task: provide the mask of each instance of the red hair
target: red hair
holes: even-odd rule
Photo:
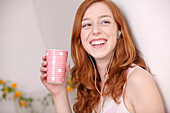
[[[73,27],[71,43],[71,54],[74,64],[75,64],[71,70],[71,74],[73,86],[78,88],[77,89],[77,101],[74,105],[73,108],[75,112],[76,113],[91,113],[96,105],[99,103],[100,97],[100,96],[95,87],[94,69],[92,64],[87,54],[82,45],[80,36],[81,28],[81,22],[84,15],[84,14],[89,6],[96,2],[100,2],[104,3],[109,7],[112,12],[114,18],[119,30],[121,31],[121,39],[120,37],[115,48],[115,51],[112,63],[105,86],[107,86],[107,92],[103,92],[105,96],[111,95],[115,102],[118,103],[120,102],[118,100],[121,95],[122,97],[123,87],[127,79],[126,76],[126,70],[130,67],[132,63],[134,63],[144,68],[145,69],[147,69],[146,65],[140,54],[140,53],[136,48],[132,39],[132,38],[128,25],[118,7],[110,0],[85,0],[80,6],[77,11]],[[97,70],[97,83],[98,89],[101,89],[100,85],[101,79],[99,75],[99,72]],[[93,61],[95,62],[94,58]]]

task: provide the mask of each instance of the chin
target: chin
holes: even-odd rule
[[[99,54],[93,54],[95,53],[91,54],[91,57],[92,55],[94,59],[104,59],[107,55],[101,53]]]
[[[106,59],[104,60],[109,59],[111,59],[109,58],[113,55],[113,51],[102,51],[104,52],[100,51],[102,52],[93,52],[89,55],[93,56],[94,59],[104,59],[102,60]]]

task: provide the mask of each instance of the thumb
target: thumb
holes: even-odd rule
[[[65,77],[67,78],[70,71],[70,62],[67,62],[66,67],[66,73]]]

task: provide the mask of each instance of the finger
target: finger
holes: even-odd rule
[[[47,73],[48,69],[45,67],[40,67],[40,72],[43,73]]]
[[[46,67],[47,65],[47,61],[43,61],[41,65],[42,67]]]
[[[45,81],[46,81],[47,74],[42,74],[40,77],[40,78],[42,82]]]
[[[46,56],[43,56],[42,59],[44,61],[46,61]]]

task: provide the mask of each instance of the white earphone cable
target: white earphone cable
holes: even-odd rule
[[[105,75],[104,79],[101,89],[101,93],[97,87],[96,82],[97,75],[96,70],[96,68],[92,59],[90,55],[88,54],[89,57],[92,63],[93,67],[95,71],[95,87],[99,94],[100,94],[101,98],[101,108],[100,113],[104,112],[103,111],[102,106],[103,108],[103,103],[104,101],[102,95],[104,87],[104,85],[107,79],[109,70],[110,70],[110,67],[112,63],[114,54],[114,50],[113,53],[113,54],[108,68],[106,76]]]

